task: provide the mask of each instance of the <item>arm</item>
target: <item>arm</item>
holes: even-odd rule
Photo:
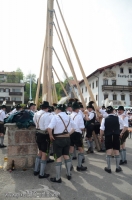
[[[88,121],[89,121],[94,118],[94,113],[90,113],[89,117],[88,115],[85,115],[85,120]]]
[[[48,127],[48,131],[51,142],[53,140],[55,140],[52,134],[52,130],[55,128],[56,124],[56,118],[57,117],[53,116],[50,123]]]
[[[104,127],[105,121],[105,119],[103,118],[101,123],[100,130],[100,138],[102,139],[104,134],[105,126]]]

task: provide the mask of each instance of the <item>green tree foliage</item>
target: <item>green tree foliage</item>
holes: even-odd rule
[[[17,68],[17,70],[9,73],[7,76],[7,81],[5,82],[10,83],[20,83],[21,79],[22,81],[24,76],[23,73],[20,68]]]
[[[32,81],[32,82],[36,83],[36,75],[34,74],[29,74],[26,76],[26,80],[24,81],[29,82],[31,77]]]

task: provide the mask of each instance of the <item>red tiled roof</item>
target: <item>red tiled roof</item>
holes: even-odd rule
[[[100,72],[100,73],[106,69],[111,68],[117,65],[121,66],[123,63],[128,62],[128,63],[132,62],[132,57],[129,58],[121,61],[118,61],[118,62],[102,67],[103,68],[99,68],[89,75],[86,77],[89,78],[94,74],[98,72]],[[84,82],[84,80],[82,80],[78,83],[80,84]]]

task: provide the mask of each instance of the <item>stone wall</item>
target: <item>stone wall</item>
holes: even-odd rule
[[[16,161],[15,162],[15,168],[18,169],[30,168],[34,166],[34,163],[37,152],[38,151],[37,146],[35,139],[35,127],[30,127],[27,129],[18,129],[18,127],[14,124],[5,124],[6,130],[7,128],[8,140],[8,149],[7,156],[8,158],[7,169],[9,169],[11,168],[12,160]]]

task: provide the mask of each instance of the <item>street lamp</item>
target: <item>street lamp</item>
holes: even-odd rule
[[[99,77],[95,75],[92,76],[96,76],[94,77],[98,78],[98,107],[99,105]]]

